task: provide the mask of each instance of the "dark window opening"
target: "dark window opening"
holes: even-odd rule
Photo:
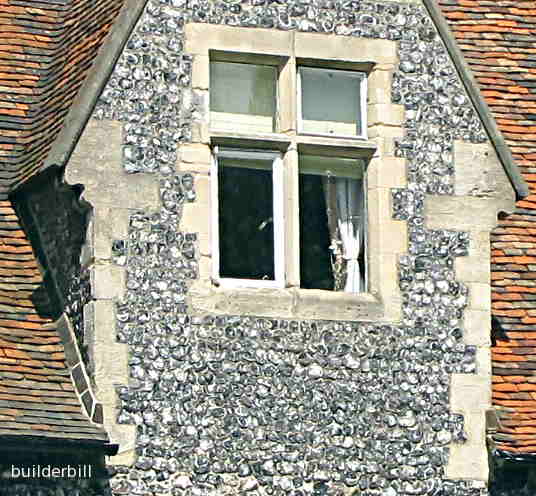
[[[274,280],[274,240],[273,217],[273,188],[271,163],[264,161],[263,168],[247,168],[247,160],[219,159],[219,236],[220,276],[226,278]]]
[[[308,289],[317,289],[334,290],[334,280],[330,252],[330,235],[328,224],[327,214],[322,175],[299,174],[300,250],[300,273],[301,287]]]

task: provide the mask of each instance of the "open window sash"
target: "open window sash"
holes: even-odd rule
[[[281,288],[285,287],[284,266],[284,224],[283,201],[283,164],[281,153],[277,151],[214,147],[211,175],[218,180],[211,181],[213,202],[212,209],[213,222],[212,226],[213,279],[222,286],[230,288],[237,287],[254,287]],[[267,201],[266,181],[264,181],[264,191],[255,191],[254,186],[245,190],[245,182],[234,188],[235,202],[238,195],[240,202],[235,204],[233,211],[236,218],[232,218],[233,225],[226,230],[224,224],[230,225],[230,222],[223,222],[229,214],[221,210],[225,200],[222,196],[222,174],[226,169],[231,171],[235,178],[245,175],[255,178],[255,171],[259,172],[258,176],[271,174],[271,212],[266,212],[254,222],[248,216],[248,212],[254,210],[257,193]],[[247,245],[243,253],[249,258],[272,249],[273,269],[265,272],[270,275],[254,274],[255,267],[249,277],[235,268],[241,263],[232,254],[223,251],[231,240],[231,245],[236,241],[225,237],[248,233],[248,228],[252,239],[251,244],[256,243],[257,249],[250,249]],[[267,246],[259,245],[258,234],[266,233],[271,227],[273,231],[273,239],[267,239]],[[248,226],[240,232],[240,226]],[[241,242],[250,244],[244,238]],[[234,277],[232,273],[237,273],[238,277]],[[257,265],[250,262],[250,267]],[[262,262],[266,265],[266,257]],[[252,221],[255,229],[252,231]]]

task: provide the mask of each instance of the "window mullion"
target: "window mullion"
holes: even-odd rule
[[[296,88],[296,81],[297,75],[296,62],[294,57],[290,57],[280,68],[279,72],[278,85],[277,112],[278,120],[276,131],[280,133],[285,133],[289,132],[296,133],[296,125],[297,117],[295,101],[297,93]]]
[[[299,204],[298,151],[294,145],[286,153],[284,159],[284,215],[285,243],[285,265],[286,285],[289,287],[300,287],[300,253],[299,224]]]

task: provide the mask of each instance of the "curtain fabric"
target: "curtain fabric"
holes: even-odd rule
[[[352,178],[334,177],[328,176],[324,181],[324,190],[326,202],[328,223],[331,240],[330,249],[333,255],[333,269],[335,284],[334,290],[355,293],[364,291],[364,275],[360,269],[359,258],[361,254],[364,236],[364,200],[362,184],[361,180]]]
[[[363,290],[363,284],[364,274],[361,274],[359,263],[363,236],[364,219],[363,212],[363,192],[358,180],[350,178],[335,178],[337,205],[337,220],[342,246],[342,256],[346,263],[346,280],[344,291],[347,292],[357,293]]]

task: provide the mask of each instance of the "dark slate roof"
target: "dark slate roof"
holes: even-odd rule
[[[517,209],[513,214],[501,219],[491,236],[492,248],[492,310],[495,320],[493,333],[494,343],[492,351],[493,387],[493,402],[500,421],[495,440],[497,449],[507,452],[521,454],[536,453],[536,2],[520,0],[439,0],[439,5],[452,31],[502,136],[509,148],[516,164],[529,188],[529,196],[517,202]]]
[[[3,158],[0,173],[0,199],[5,199],[8,191],[39,170],[62,126],[65,118],[77,93],[85,79],[99,49],[122,5],[125,0],[1,0],[0,6],[0,154]]]
[[[101,426],[91,423],[83,411],[74,389],[65,359],[64,348],[54,322],[49,318],[42,316],[40,309],[48,306],[46,294],[41,292],[44,285],[34,252],[9,201],[0,201],[0,436],[26,435],[36,437],[88,440],[107,442],[107,436]]]

